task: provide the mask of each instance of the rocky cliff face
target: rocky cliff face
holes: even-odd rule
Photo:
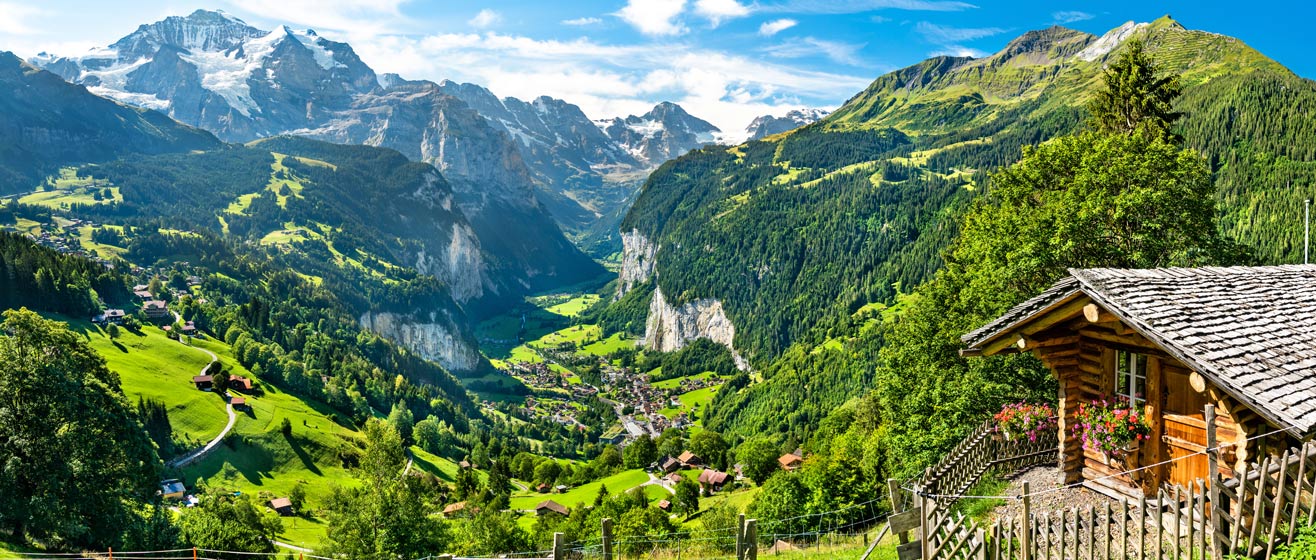
[[[446,321],[432,313],[427,319],[390,313],[365,313],[359,319],[361,326],[381,336],[392,340],[425,358],[436,361],[452,372],[472,372],[478,367],[481,357],[473,340],[463,335],[451,321]]]
[[[632,289],[635,285],[645,283],[653,276],[657,247],[635,228],[630,231],[622,233],[623,256],[619,276],[618,291],[614,299],[619,299]]]
[[[739,369],[749,370],[748,362],[735,350],[734,343],[735,327],[727,316],[720,301],[712,299],[699,299],[677,307],[668,303],[660,288],[654,291],[646,325],[645,344],[647,348],[667,352],[680,349],[690,341],[699,338],[706,338],[723,345],[730,349]]]

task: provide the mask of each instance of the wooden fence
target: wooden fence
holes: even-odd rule
[[[1013,560],[1171,560],[1220,559],[1230,556],[1270,558],[1280,546],[1292,543],[1297,530],[1316,521],[1316,444],[1307,441],[1302,447],[1222,475],[1214,430],[1214,409],[1207,407],[1208,442],[1206,449],[1212,481],[1199,480],[1188,486],[1166,486],[1155,494],[1135,500],[1108,501],[1099,506],[1076,507],[1046,512],[1032,512],[1031,497],[1053,489],[1031,489],[1025,482],[1020,499],[1022,507],[1018,517],[998,519],[986,527],[952,512],[957,499],[947,494],[962,494],[985,472],[1016,458],[1009,452],[1004,460],[983,460],[981,451],[985,446],[981,428],[943,462],[913,484],[917,491],[900,500],[896,496],[898,484],[892,483],[893,504],[900,513],[892,517],[891,528],[901,539],[900,559]],[[919,538],[906,537],[915,532]]]
[[[995,420],[988,420],[980,425],[936,465],[927,469],[922,477],[904,481],[902,485],[907,488],[917,484],[926,494],[943,495],[962,495],[969,491],[988,472],[1011,473],[1042,465],[1057,465],[1059,458],[1057,429],[1053,427],[1040,434],[1032,441],[1021,439],[1007,440],[998,437]],[[902,496],[892,493],[893,505],[897,510],[907,509],[909,495]],[[947,506],[955,500],[945,500]],[[904,501],[900,505],[893,501]]]

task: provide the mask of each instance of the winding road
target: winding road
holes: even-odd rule
[[[166,465],[171,468],[176,468],[184,466],[202,458],[218,446],[234,427],[237,416],[230,402],[226,407],[228,418],[227,424],[220,433],[203,447],[168,461]],[[198,375],[203,375],[210,366],[219,360],[218,356],[211,351],[193,346],[188,346],[206,353],[212,361],[202,368]],[[175,311],[176,320],[179,317]],[[180,344],[184,343],[180,340]]]

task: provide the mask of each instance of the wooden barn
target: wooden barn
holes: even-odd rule
[[[1209,479],[1206,440],[1205,405],[1215,404],[1217,440],[1223,445],[1221,471],[1280,452],[1311,436],[1316,426],[1316,265],[1263,267],[1131,269],[1077,269],[1038,296],[1022,303],[990,323],[964,336],[967,357],[1030,351],[1052,370],[1059,380],[1059,443],[1066,482],[1085,481],[1096,490],[1134,496],[1169,483],[1186,485],[1197,479]],[[1142,409],[1151,427],[1151,436],[1128,455],[1125,464],[1113,463],[1100,451],[1085,451],[1072,429],[1080,403],[1119,396]],[[1124,477],[1102,478],[1126,469],[1165,463]]]

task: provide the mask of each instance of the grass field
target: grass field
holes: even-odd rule
[[[116,201],[123,201],[118,187],[105,186],[103,181],[100,186],[96,186],[92,178],[77,176],[75,168],[63,168],[54,178],[54,186],[46,185],[46,190],[32,193],[24,196],[18,200],[23,204],[42,206],[49,208],[66,208],[76,204],[88,205],[107,204]],[[98,192],[102,193],[107,190],[111,193],[109,197],[101,200],[96,200],[94,194]]]
[[[634,469],[621,472],[606,478],[576,487],[563,494],[540,494],[536,492],[515,492],[510,498],[510,509],[526,510],[547,499],[551,499],[570,508],[574,508],[579,504],[591,504],[597,495],[601,486],[606,486],[610,494],[617,494],[638,486],[649,480],[648,476],[642,469]]]
[[[711,371],[691,376],[679,377],[661,381],[655,382],[651,384],[654,388],[665,389],[672,389],[677,388],[682,380],[687,379],[693,380],[702,379],[706,379],[716,376],[714,372]],[[650,373],[652,375],[658,373],[660,368]]]
[[[697,412],[701,412],[712,400],[721,385],[717,385],[681,394],[677,398],[682,405],[678,408],[667,407],[658,412],[669,418],[673,418],[682,411],[692,415]]]
[[[298,398],[269,383],[260,383],[263,394],[249,397],[250,411],[240,413],[231,435],[215,452],[195,464],[170,474],[191,484],[203,478],[207,485],[257,495],[261,500],[286,496],[296,484],[305,484],[311,518],[285,519],[283,541],[303,546],[317,547],[324,536],[325,524],[316,511],[335,486],[351,487],[359,483],[337,458],[340,447],[360,447],[365,443],[348,419],[318,401]],[[145,327],[141,336],[124,330],[114,341],[90,323],[53,315],[87,338],[92,347],[106,358],[109,368],[119,374],[126,394],[132,401],[141,396],[165,401],[173,429],[199,441],[208,441],[222,430],[227,421],[224,402],[217,394],[195,390],[189,380],[211,360],[200,348],[214,352],[223,366],[232,373],[257,378],[237,362],[228,345],[214,339],[192,339],[193,348],[169,339],[156,327]],[[457,471],[457,464],[414,447],[415,467],[452,482]],[[292,437],[285,437],[279,429],[285,417],[292,426]]]
[[[601,328],[596,325],[578,325],[561,329],[544,335],[536,340],[529,342],[529,346],[537,348],[549,348],[568,342],[578,344],[588,341],[593,341],[601,338]]]
[[[196,442],[208,441],[220,432],[227,423],[225,401],[214,393],[196,390],[190,380],[210,362],[210,357],[203,352],[167,338],[161,330],[153,326],[142,327],[142,334],[136,334],[121,328],[118,340],[113,340],[91,322],[59,316],[51,317],[66,322],[73,331],[81,333],[95,351],[106,359],[107,367],[119,375],[125,393],[134,404],[139,397],[159,400],[165,404],[174,432]]]
[[[549,312],[567,317],[575,317],[598,301],[600,296],[596,294],[586,294],[574,297],[562,303],[550,306],[545,309]]]
[[[636,344],[636,340],[627,336],[623,333],[615,333],[609,337],[587,345],[581,348],[581,352],[586,354],[598,356],[605,356],[627,348],[633,348]]]

